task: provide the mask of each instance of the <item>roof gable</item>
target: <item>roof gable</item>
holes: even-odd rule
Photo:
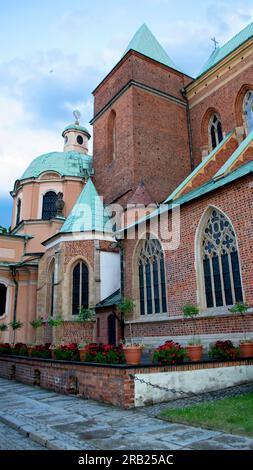
[[[181,71],[175,64],[149,29],[144,23],[137,31],[128,45],[122,57],[126,55],[128,51],[133,50],[154,60],[174,69]]]
[[[78,199],[72,209],[69,215],[61,228],[60,233],[78,232],[93,231],[111,233],[112,231],[112,227],[109,215],[105,208],[101,199],[97,192],[95,187],[90,178],[88,180]]]
[[[216,48],[212,53],[208,60],[203,67],[200,72],[198,76],[200,76],[214,66],[228,55],[239,47],[245,42],[253,36],[253,21],[233,37],[221,47]]]

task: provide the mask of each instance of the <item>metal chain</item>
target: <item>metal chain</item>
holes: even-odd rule
[[[159,384],[154,384],[144,379],[142,379],[133,375],[134,374],[130,374],[130,378],[132,378],[137,381],[139,381],[139,382],[157,389],[173,393],[173,394],[177,394],[182,395],[186,397],[199,397],[199,395],[194,393],[195,392],[189,392],[181,390],[177,390],[173,388],[168,388],[163,386],[157,385]]]

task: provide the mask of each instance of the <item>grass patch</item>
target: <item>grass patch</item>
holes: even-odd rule
[[[236,434],[240,434],[249,436],[253,436],[253,393],[248,393],[242,395],[191,406],[186,408],[164,410],[159,416],[161,418],[169,421],[203,427],[209,429],[217,430]]]

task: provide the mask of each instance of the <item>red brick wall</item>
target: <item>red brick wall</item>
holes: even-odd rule
[[[108,344],[109,340],[108,333],[108,318],[112,313],[112,308],[108,307],[107,308],[99,309],[96,310],[97,325],[96,336],[96,342],[99,343]],[[117,345],[118,343],[121,338],[121,330],[119,321],[116,317],[115,320],[116,337],[116,341]],[[99,323],[99,328],[98,325],[98,321]]]
[[[247,87],[244,90],[244,85],[248,85],[248,88],[253,89],[253,67],[251,63],[253,54],[242,59],[241,62],[227,70],[225,74],[216,78],[212,83],[206,81],[201,91],[197,91],[196,95],[189,99],[192,133],[193,147],[193,151],[196,165],[201,161],[201,154],[200,147],[208,144],[208,139],[207,128],[203,124],[205,115],[210,108],[217,111],[220,115],[221,119],[223,132],[228,132],[237,126],[243,126],[243,116],[241,89],[245,95]]]
[[[95,91],[95,114],[104,107],[115,94],[131,79],[135,80],[162,92],[172,95],[181,100],[182,104],[169,100],[154,93],[132,86],[119,97],[94,123],[94,154],[95,184],[99,193],[103,195],[107,204],[128,192],[126,197],[118,201],[125,203],[131,196],[142,178],[154,201],[161,201],[190,173],[190,161],[186,110],[185,101],[180,91],[189,79],[182,74],[136,54],[130,54],[127,60],[122,61],[119,65]],[[112,108],[116,113],[116,127],[117,157],[115,161],[112,160],[108,134],[108,121]]]
[[[67,394],[75,392],[82,397],[108,403],[125,408],[129,408],[134,407],[134,392],[135,394],[134,374],[167,372],[174,371],[184,371],[202,369],[206,369],[239,365],[249,365],[253,364],[253,360],[243,360],[223,362],[209,363],[186,364],[175,366],[124,367],[98,366],[88,365],[84,363],[70,363],[55,361],[30,358],[0,356],[0,376],[9,379],[13,379],[31,385],[39,385],[43,388],[54,390],[56,392]]]
[[[231,221],[236,232],[239,248],[242,278],[245,300],[249,305],[253,306],[253,289],[252,276],[253,254],[252,248],[253,244],[252,219],[252,192],[250,188],[251,176],[247,176],[235,182],[190,203],[181,206],[181,219],[180,235],[181,239],[179,247],[175,250],[165,251],[165,258],[167,285],[168,311],[169,316],[177,315],[182,316],[182,306],[187,303],[198,304],[197,289],[197,282],[195,264],[195,236],[201,218],[208,207],[212,205],[218,208],[226,214]],[[138,242],[134,240],[125,240],[125,294],[132,296],[133,292],[132,280],[133,276],[133,252]],[[170,334],[170,324],[161,323],[161,326],[147,324],[139,327],[144,335],[153,335],[162,334],[166,335]],[[218,323],[216,333],[222,332],[222,325],[227,322],[223,319]],[[204,325],[212,324],[212,319],[204,320]],[[230,324],[233,329],[233,322],[228,322],[228,332]],[[207,327],[206,333],[210,332]],[[169,228],[171,223],[169,218]]]

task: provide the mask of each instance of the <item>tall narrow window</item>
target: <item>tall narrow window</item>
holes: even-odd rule
[[[235,233],[228,219],[217,209],[213,209],[210,216],[207,221],[202,236],[201,243],[203,266],[203,272],[205,289],[206,307],[209,308],[230,305],[243,300],[242,288],[238,252]]]
[[[213,114],[210,120],[209,125],[209,137],[211,145],[212,150],[213,149],[221,142],[223,138],[222,131],[222,127],[220,119],[218,115],[217,114]]]
[[[246,125],[247,129],[247,133],[251,132],[253,129],[253,90],[249,90],[246,94],[244,98],[243,107],[243,109],[245,117]]]
[[[20,222],[21,208],[21,201],[20,197],[17,201],[16,212],[16,224],[17,226]]]
[[[0,284],[0,317],[4,315],[6,312],[6,304],[7,292],[7,288],[4,284]]]
[[[116,160],[117,154],[117,144],[116,125],[116,113],[113,109],[109,114],[108,123],[108,153],[109,161]]]
[[[79,262],[73,270],[72,285],[72,315],[78,315],[81,307],[88,308],[89,304],[89,277],[88,268],[85,263]]]
[[[53,259],[49,267],[48,274],[48,283],[47,304],[48,314],[52,316],[54,315],[55,292],[55,260]]]
[[[54,191],[49,191],[44,195],[43,199],[42,216],[43,221],[44,220],[49,220],[54,217],[56,216],[57,211],[56,207],[57,195]]]
[[[141,242],[142,245],[139,254],[138,262],[139,284],[140,312],[141,315],[147,315],[167,312],[166,287],[165,272],[163,252],[160,242],[157,239],[149,238],[146,240]]]

